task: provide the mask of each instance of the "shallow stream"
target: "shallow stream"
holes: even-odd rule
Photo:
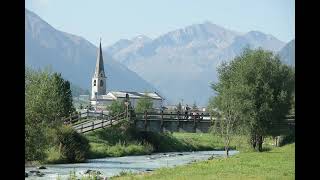
[[[132,156],[118,157],[113,157],[97,159],[91,159],[84,163],[70,164],[65,164],[43,165],[48,169],[39,169],[40,172],[44,173],[44,176],[41,177],[33,176],[29,172],[32,170],[37,170],[36,167],[26,167],[25,171],[29,173],[29,177],[25,179],[57,179],[59,174],[60,179],[68,179],[70,172],[76,171],[77,178],[81,176],[84,172],[88,170],[96,170],[101,172],[103,177],[109,177],[117,175],[121,172],[145,172],[152,171],[158,168],[165,167],[172,167],[185,164],[191,163],[195,161],[207,160],[209,157],[213,156],[217,157],[224,156],[225,151],[196,151],[194,152],[178,152],[160,153],[156,153],[149,155]],[[230,151],[229,154],[233,155],[239,152],[238,151]]]

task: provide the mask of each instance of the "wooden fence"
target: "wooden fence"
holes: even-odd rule
[[[112,117],[111,116],[107,116],[107,118],[105,118],[98,120],[93,120],[84,122],[80,124],[74,125],[72,125],[75,130],[80,133],[85,133],[96,130],[97,129],[105,128],[106,127],[110,127],[117,124],[122,121],[127,117],[127,113],[126,112],[122,112],[124,113],[121,113]]]

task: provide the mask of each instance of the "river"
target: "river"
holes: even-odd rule
[[[145,172],[152,171],[158,168],[165,167],[172,167],[176,166],[190,163],[196,161],[206,160],[210,157],[213,156],[217,157],[224,156],[225,151],[196,151],[194,152],[177,152],[159,153],[155,153],[150,155],[130,156],[118,157],[114,157],[95,159],[91,159],[84,163],[68,164],[59,164],[43,165],[48,169],[40,169],[39,171],[45,174],[44,176],[40,177],[34,176],[30,176],[29,170],[36,170],[36,167],[26,167],[25,171],[29,173],[29,177],[25,178],[28,179],[42,180],[47,179],[57,179],[59,174],[60,179],[67,179],[71,171],[75,171],[77,176],[80,177],[87,169],[93,170],[97,170],[101,172],[103,177],[109,177],[117,175],[122,171],[131,172]],[[230,156],[239,152],[237,151],[230,151]]]

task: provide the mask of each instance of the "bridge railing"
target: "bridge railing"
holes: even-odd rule
[[[103,119],[99,122],[95,122],[94,120],[88,122],[82,123],[83,124],[72,126],[76,129],[74,130],[80,130],[81,133],[85,133],[98,129],[110,126],[117,124],[125,119],[127,116],[126,112],[125,112],[118,114],[112,117],[110,116],[109,115],[107,119]]]
[[[147,112],[147,111],[143,113],[136,113],[136,120],[144,120],[146,119],[152,121],[152,120],[159,121],[157,120],[170,121],[192,121],[197,120],[195,121],[202,122],[200,121],[206,122],[210,121],[213,122],[216,120],[215,117],[214,117],[207,112],[205,113],[196,113],[198,114],[190,113],[186,114],[177,112],[178,113],[173,113],[153,112]],[[293,114],[288,114],[290,115],[286,115],[285,118],[286,121],[282,121],[278,123],[274,123],[274,125],[295,125],[295,115]]]
[[[136,113],[136,119],[138,120],[145,119],[147,115],[147,119],[150,120],[155,120],[174,121],[194,121],[194,119],[198,120],[199,121],[210,121],[213,117],[208,113],[201,113],[195,114],[187,113],[189,114],[179,113],[169,113],[149,112],[145,112],[143,113]]]
[[[109,115],[106,114],[102,112],[98,112],[86,111],[87,112],[84,112],[74,113],[69,116],[70,117],[64,118],[61,120],[66,124],[72,124],[77,122],[81,120],[81,119],[85,119],[89,117],[94,117],[98,119],[104,119],[108,117]]]

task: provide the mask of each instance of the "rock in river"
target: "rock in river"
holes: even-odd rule
[[[39,166],[38,169],[48,169],[44,166]]]
[[[88,169],[88,170],[83,173],[86,174],[94,174],[98,175],[103,174],[101,172],[96,170],[92,170]]]
[[[28,172],[32,173],[31,174],[31,175],[41,177],[45,175],[45,174],[37,170],[32,170]]]

